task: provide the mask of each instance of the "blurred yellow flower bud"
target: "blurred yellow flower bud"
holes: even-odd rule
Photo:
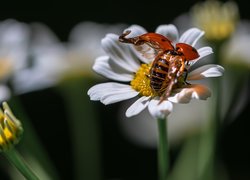
[[[23,131],[23,129],[21,123],[13,114],[11,110],[6,102],[3,102],[3,106],[4,107],[0,108],[0,152],[9,150],[10,149],[16,144],[18,143],[21,138]]]
[[[193,17],[194,24],[206,32],[205,36],[208,40],[213,41],[220,41],[225,39],[229,37],[235,30],[236,23],[238,22],[239,16],[239,12],[238,7],[236,3],[230,1],[230,2],[223,3],[215,0],[208,0],[204,2],[196,4],[192,9],[191,13],[192,19]]]

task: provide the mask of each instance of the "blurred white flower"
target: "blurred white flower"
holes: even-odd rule
[[[209,40],[213,41],[222,40],[228,38],[234,31],[239,18],[239,11],[237,5],[237,4],[232,1],[229,1],[224,3],[219,1],[214,0],[212,1],[209,0],[195,4],[192,8],[191,12],[191,16],[195,26],[199,27],[200,28],[206,32],[206,33],[205,37]]]
[[[28,46],[29,36],[29,29],[28,25],[21,22],[19,22],[13,19],[10,19],[0,22],[0,60],[8,60],[13,70],[14,71],[18,70],[24,67],[26,64]]]
[[[11,84],[10,80],[17,74],[18,74],[21,69],[25,67],[27,63],[29,39],[29,33],[30,33],[28,25],[24,23],[16,21],[17,20],[12,19],[8,19],[1,22],[0,23],[0,70],[1,70],[0,74],[1,92],[0,97],[0,101],[7,100],[10,96],[11,92],[7,86],[5,86],[7,82]]]
[[[55,85],[61,78],[63,72],[65,71],[66,67],[65,61],[67,61],[67,50],[65,46],[58,38],[54,32],[52,32],[50,28],[44,24],[40,23],[30,23],[31,35],[30,39],[29,60],[29,64],[13,78],[15,92],[18,94],[42,89],[50,87]]]
[[[106,105],[133,98],[139,95],[139,99],[134,102],[126,111],[126,116],[130,117],[138,114],[147,107],[151,115],[155,118],[165,118],[172,111],[173,107],[172,103],[188,103],[193,99],[197,99],[206,100],[210,95],[210,91],[206,86],[199,84],[186,84],[177,78],[178,83],[178,87],[173,89],[170,96],[159,104],[160,99],[158,94],[155,94],[150,85],[150,81],[147,76],[151,67],[153,58],[150,56],[146,56],[142,57],[140,53],[137,54],[134,46],[129,46],[118,41],[119,36],[115,34],[107,34],[105,38],[102,41],[102,46],[107,55],[98,57],[93,67],[96,72],[110,79],[124,83],[112,82],[98,84],[89,89],[88,94],[92,100],[99,100]],[[156,32],[170,38],[173,42],[173,44],[179,43],[185,43],[194,46],[204,32],[203,32],[196,28],[192,28],[183,33],[183,35],[179,37],[178,31],[174,25],[161,25],[156,30]],[[205,65],[192,70],[190,70],[188,65],[186,65],[188,71],[187,78],[188,81],[203,79],[209,77],[216,77],[221,76],[224,70],[223,67],[216,65]],[[191,67],[195,62],[212,53],[212,49],[209,47],[203,47],[198,49],[199,57],[189,64]],[[144,34],[146,30],[140,26],[135,25],[128,28],[133,33],[132,37]]]
[[[225,91],[222,96],[226,105],[223,114],[227,118],[227,122],[231,122],[233,120],[237,118],[237,116],[249,101],[249,80],[250,76],[249,72],[250,68],[250,52],[248,48],[250,39],[250,22],[246,20],[241,20],[237,26],[234,34],[232,34],[231,38],[224,42],[221,47],[219,54],[222,62],[228,69],[223,78],[223,87],[230,87],[230,90]]]
[[[241,20],[243,21],[240,21],[237,27],[235,32],[229,40],[224,43],[222,47],[220,52],[220,56],[224,64],[230,65],[233,66],[239,66],[244,69],[245,68],[246,68],[250,69],[250,53],[249,49],[250,35],[250,22],[246,20]]]
[[[54,86],[61,82],[65,78],[74,76],[95,75],[90,70],[95,58],[102,53],[100,45],[101,38],[106,34],[106,31],[117,32],[122,31],[123,24],[112,25],[104,24],[100,24],[93,22],[81,22],[73,28],[69,35],[69,40],[65,42],[60,41],[54,32],[44,24],[40,23],[34,23],[30,24],[31,32],[30,64],[17,75],[14,79],[16,92],[19,93],[23,93],[46,88]]]

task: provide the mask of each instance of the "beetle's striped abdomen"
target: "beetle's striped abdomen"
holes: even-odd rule
[[[155,91],[156,94],[161,95],[165,90],[169,81],[168,73],[169,69],[169,59],[171,55],[167,54],[163,54],[163,55],[154,60],[154,61],[150,70],[150,84],[151,88]]]

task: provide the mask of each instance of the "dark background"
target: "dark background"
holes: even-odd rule
[[[143,2],[135,1],[118,1],[113,0],[93,1],[52,1],[10,1],[1,3],[0,12],[0,20],[12,18],[25,22],[42,22],[49,26],[58,36],[63,41],[67,41],[68,35],[72,27],[78,23],[84,21],[95,21],[101,23],[115,23],[140,24],[149,30],[153,30],[160,24],[170,23],[173,19],[182,13],[187,12],[196,1],[192,0],[177,1],[173,0]],[[117,178],[130,179],[154,179],[157,175],[157,168],[155,164],[157,160],[155,149],[141,147],[127,141],[123,136],[119,130],[119,125],[112,116],[120,105],[117,106],[112,105],[103,110],[103,105],[99,105],[103,116],[103,120],[100,125],[102,140],[102,154],[103,160],[102,165],[103,169],[104,179],[113,179]],[[69,139],[65,138],[57,141],[57,143],[47,140],[57,138],[53,130],[48,128],[47,124],[52,122],[47,122],[46,115],[52,113],[52,109],[48,107],[53,107],[53,111],[61,112],[59,116],[62,122],[60,126],[64,132],[68,133],[67,126],[68,123],[64,113],[65,107],[60,96],[52,88],[27,94],[22,96],[21,100],[25,107],[31,119],[34,119],[34,125],[51,158],[59,171],[62,179],[72,179],[72,159]],[[250,179],[250,151],[249,140],[250,134],[249,111],[250,107],[248,102],[248,106],[244,109],[237,120],[228,126],[222,134],[220,148],[221,158],[225,163],[232,180],[243,180]],[[250,14],[247,7],[247,1],[238,1],[241,18],[246,19],[250,19]],[[46,107],[46,114],[42,114],[37,118],[37,110],[40,107]],[[178,149],[170,151],[172,160],[174,160],[177,153]],[[34,103],[39,106],[34,108]],[[57,150],[60,146],[60,151]]]
[[[69,32],[73,26],[82,21],[89,20],[104,23],[116,23],[118,22],[131,24],[136,23],[141,25],[150,30],[150,29],[154,30],[159,24],[168,23],[170,22],[181,13],[189,11],[192,5],[200,1],[190,0],[177,1],[175,0],[155,1],[149,2],[125,0],[123,1],[110,0],[98,1],[79,1],[75,0],[69,1],[57,1],[53,0],[35,1],[21,1],[13,0],[3,2],[0,9],[0,19],[13,18],[17,19],[21,21],[30,22],[38,21],[47,24],[62,40],[66,40]],[[250,18],[247,1],[242,1],[238,0],[237,2],[239,6],[240,12],[242,18]]]

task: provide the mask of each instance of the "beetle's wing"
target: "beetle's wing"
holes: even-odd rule
[[[197,59],[199,57],[199,53],[198,52],[195,48],[188,44],[182,43],[177,43],[176,46],[176,50],[184,55],[187,61],[191,61]]]
[[[174,50],[174,48],[171,41],[166,37],[160,34],[154,33],[147,33],[138,37],[140,44],[139,42],[136,46],[135,44],[135,49],[140,53],[143,58],[145,58],[150,61],[153,61],[159,53],[170,50]]]
[[[150,62],[154,60],[158,54],[159,52],[159,50],[157,50],[151,47],[146,44],[142,44],[144,45],[134,46],[132,49],[137,56],[138,57],[143,61],[146,62]]]
[[[125,32],[120,36],[119,37],[119,41],[123,43],[129,43],[134,45],[135,46],[134,51],[139,58],[143,61],[145,62],[149,62],[151,61],[161,52],[172,50],[174,50],[174,46],[173,46],[171,41],[166,37],[160,34],[156,33],[146,33],[138,36],[132,37],[127,38],[126,36],[130,34],[132,32],[129,30]]]

